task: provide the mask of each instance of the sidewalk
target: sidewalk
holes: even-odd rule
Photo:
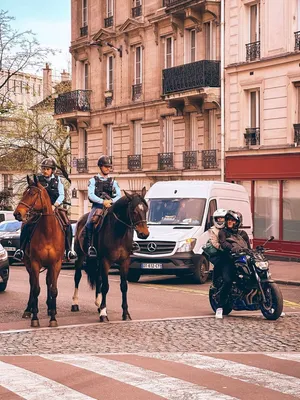
[[[270,266],[271,277],[278,283],[290,285],[295,285],[300,286],[300,262],[287,261],[283,261],[269,260]]]

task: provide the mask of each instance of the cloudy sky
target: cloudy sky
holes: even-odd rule
[[[59,76],[60,72],[64,69],[71,72],[70,57],[69,53],[70,39],[71,34],[70,29],[71,0],[53,0],[49,1],[39,0],[0,0],[0,8],[8,12],[9,15],[15,17],[15,21],[12,24],[14,28],[20,31],[31,29],[36,35],[37,39],[41,45],[60,50],[60,54],[53,56],[48,60],[53,70],[54,75]]]

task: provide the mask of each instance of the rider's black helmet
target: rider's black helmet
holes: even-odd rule
[[[40,166],[41,166],[41,168],[45,167],[46,168],[52,168],[54,170],[56,169],[56,165],[55,161],[51,158],[45,158],[42,162]]]
[[[237,212],[230,210],[228,210],[225,216],[225,225],[227,228],[227,223],[229,219],[236,221],[235,225],[234,226],[234,230],[238,230],[240,226],[242,221],[241,218],[241,214]]]
[[[112,167],[112,161],[111,157],[106,155],[102,155],[99,159],[97,164],[99,168],[103,167],[101,166]]]

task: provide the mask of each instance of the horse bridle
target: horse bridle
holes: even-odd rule
[[[124,221],[119,218],[114,212],[112,213],[116,220],[117,220],[126,226],[131,229],[136,229],[136,226],[143,223],[147,223],[147,221],[146,219],[142,219],[138,221],[134,222],[132,217],[130,211],[128,211],[128,216],[130,220],[130,225],[128,224]],[[129,201],[129,205],[131,202],[132,201]]]
[[[43,210],[44,206],[43,200],[41,194],[41,192],[42,190],[36,186],[29,186],[29,187],[27,190],[27,191],[31,189],[37,189],[37,195],[35,200],[31,206],[24,202],[25,201],[20,201],[19,204],[21,204],[28,208],[28,212],[25,214],[29,216],[34,213],[31,212],[34,211],[34,207],[38,199],[39,198],[40,198]],[[41,215],[47,215],[49,214],[45,214],[41,213]],[[36,214],[38,214],[37,212]]]

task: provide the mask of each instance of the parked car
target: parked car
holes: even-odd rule
[[[16,261],[13,258],[15,251],[19,248],[20,244],[20,235],[22,222],[14,220],[9,220],[11,221],[4,221],[0,223],[0,241],[5,250],[7,251],[9,264],[11,264]]]
[[[2,292],[6,289],[9,277],[9,267],[8,256],[7,252],[0,243],[0,292]]]

